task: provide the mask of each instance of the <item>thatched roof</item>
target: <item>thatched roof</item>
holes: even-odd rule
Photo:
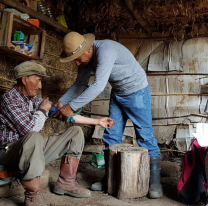
[[[112,0],[57,0],[51,0],[53,5],[56,7],[58,12],[64,14],[67,20],[68,26],[71,30],[77,31],[81,33],[93,32],[97,35],[110,36],[114,38],[120,34],[130,34],[135,33],[137,34],[144,30],[150,37],[156,32],[163,33],[168,33],[169,37],[176,38],[190,37],[207,34],[208,22],[208,1],[186,0]],[[140,23],[142,19],[143,23]]]
[[[128,33],[137,32],[141,30],[141,26],[133,17],[126,5],[125,1],[121,0],[90,0],[86,1],[80,0],[58,0],[57,6],[60,12],[64,12],[69,28],[73,30],[77,31],[81,33],[86,33],[90,32],[95,33],[98,35],[107,35],[113,37],[120,33]],[[52,0],[55,5],[56,0]]]

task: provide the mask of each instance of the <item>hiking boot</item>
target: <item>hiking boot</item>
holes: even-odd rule
[[[62,157],[62,159],[60,169],[60,174],[53,190],[53,192],[60,195],[65,195],[63,194],[69,195],[75,197],[83,198],[87,198],[91,196],[91,194],[89,190],[84,188],[76,182],[76,175],[78,167],[79,161],[78,159],[66,155]]]
[[[20,182],[26,191],[25,190],[24,196],[25,194],[24,206],[46,206],[43,202],[41,193],[40,184],[40,177],[36,177],[35,179],[31,180],[24,181],[20,181]]]
[[[42,198],[41,191],[37,192],[27,192],[27,191],[23,194],[25,194],[25,198],[24,205],[27,206],[46,206],[43,202]]]

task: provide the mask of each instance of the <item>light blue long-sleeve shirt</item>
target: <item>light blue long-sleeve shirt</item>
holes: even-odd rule
[[[140,65],[136,60],[130,51],[125,47],[119,43],[111,40],[98,40],[93,43],[93,56],[90,62],[87,66],[79,66],[78,70],[78,74],[77,78],[75,82],[63,96],[59,99],[64,105],[69,104],[71,108],[75,111],[80,108],[87,104],[97,97],[104,89],[108,81],[112,87],[112,92],[120,96],[128,95],[146,87],[148,84],[146,74]],[[95,80],[86,90],[85,88],[88,82],[91,72],[95,72]]]

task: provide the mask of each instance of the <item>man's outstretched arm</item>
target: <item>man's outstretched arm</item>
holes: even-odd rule
[[[75,123],[90,125],[100,125],[100,126],[105,128],[109,128],[113,127],[113,126],[115,122],[109,117],[105,117],[97,119],[93,118],[90,118],[79,115],[75,115],[76,116],[73,116],[74,121],[75,119]]]

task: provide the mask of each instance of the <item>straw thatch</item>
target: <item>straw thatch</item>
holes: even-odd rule
[[[72,30],[77,31],[81,33],[90,33],[88,32],[94,33],[98,36],[110,36],[115,39],[119,33],[128,33],[139,32],[141,31],[141,27],[137,21],[136,22],[126,5],[125,1],[121,0],[108,0],[104,1],[100,0],[91,0],[85,1],[79,0],[73,1],[75,0],[62,0],[54,1],[56,0],[51,0],[55,8],[56,4],[58,9],[59,13],[64,13],[68,24],[68,27]]]
[[[115,39],[121,33],[129,34],[136,33],[140,33],[142,26],[138,22],[128,7],[125,0],[108,0],[104,1],[98,0],[89,0],[85,1],[81,0],[51,0],[57,13],[65,15],[69,28],[82,33],[94,32],[98,36],[110,36]],[[133,10],[137,13],[141,14],[141,16],[153,33],[158,32],[163,33],[168,32],[172,38],[184,37],[193,37],[207,34],[208,22],[207,24],[208,14],[208,7],[207,0],[174,0],[139,0],[141,1],[127,0],[133,4]]]

